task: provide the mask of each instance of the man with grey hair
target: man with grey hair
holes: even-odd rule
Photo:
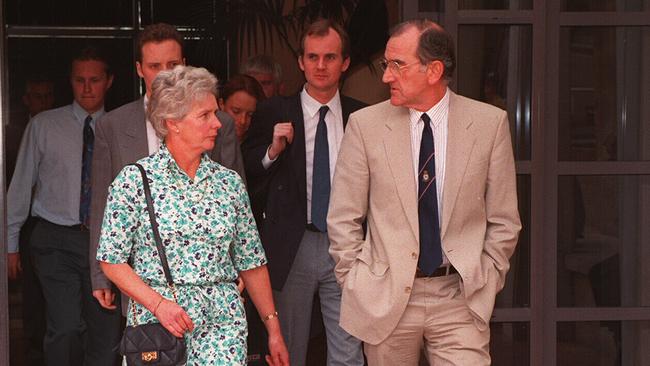
[[[455,67],[453,40],[439,25],[424,19],[400,23],[391,33],[382,62],[383,81],[390,86],[391,99],[352,114],[342,142],[334,179],[328,221],[331,254],[336,262],[336,277],[342,288],[341,327],[364,342],[369,365],[417,365],[423,346],[430,365],[489,365],[489,323],[496,295],[503,286],[521,226],[517,204],[515,168],[507,115],[503,110],[454,94],[448,86]]]
[[[282,81],[282,69],[280,64],[271,57],[266,55],[258,55],[248,59],[248,60],[240,66],[240,73],[243,74],[248,75],[256,79],[262,86],[266,99],[275,96],[283,94],[284,85]]]

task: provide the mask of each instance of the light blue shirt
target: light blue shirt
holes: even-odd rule
[[[84,122],[88,114],[78,103],[73,104],[39,113],[30,121],[23,136],[18,154],[15,171],[7,195],[8,253],[18,252],[18,248],[20,229],[28,217],[31,203],[31,215],[39,217],[56,224],[69,226],[79,224],[79,212]],[[103,108],[92,114],[91,126],[94,131],[95,121],[105,113]]]

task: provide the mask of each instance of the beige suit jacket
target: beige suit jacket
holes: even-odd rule
[[[387,101],[358,111],[351,115],[341,147],[333,182],[328,221],[331,254],[336,262],[335,274],[342,287],[340,324],[350,334],[370,344],[378,344],[388,337],[395,328],[407,305],[413,283],[419,252],[419,234],[417,195],[410,138],[409,115],[407,108],[395,107]],[[446,167],[442,203],[441,234],[443,251],[462,277],[462,291],[479,328],[484,330],[488,325],[497,292],[502,289],[521,226],[517,203],[515,169],[507,116],[503,110],[452,93],[450,97]],[[367,234],[364,239],[362,225],[367,218]]]

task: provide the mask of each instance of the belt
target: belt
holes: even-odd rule
[[[445,276],[458,273],[458,271],[451,265],[443,267],[441,267],[437,268],[432,274],[428,275],[422,272],[419,268],[417,270],[416,268],[415,278],[437,277],[444,276]]]
[[[306,230],[313,232],[316,232],[321,233],[321,231],[312,223],[310,223],[306,225]]]
[[[83,224],[69,225],[71,226],[64,225],[60,225],[49,221],[39,217],[36,217],[36,219],[45,223],[62,228],[68,229],[70,230],[84,232],[89,230],[88,226],[87,226]]]

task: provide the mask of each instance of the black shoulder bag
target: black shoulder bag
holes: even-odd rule
[[[134,300],[131,298],[132,304],[131,310],[134,325],[126,327],[119,346],[119,351],[126,359],[128,366],[143,366],[148,365],[165,366],[184,365],[188,357],[184,338],[175,338],[161,323],[137,324]],[[171,288],[175,301],[177,302],[176,292],[158,229],[148,181],[145,171],[141,164],[130,164],[138,167],[142,176],[148,212],[156,244],[168,286]]]

